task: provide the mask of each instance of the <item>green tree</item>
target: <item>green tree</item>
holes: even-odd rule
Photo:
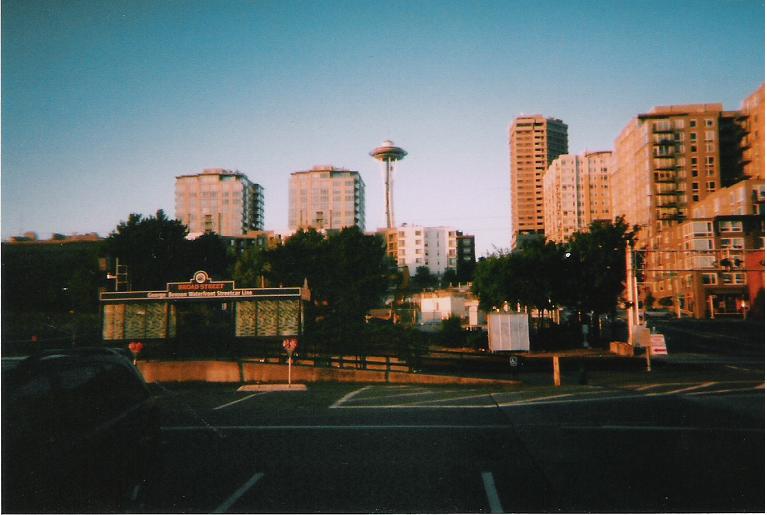
[[[455,269],[447,269],[440,278],[441,288],[448,288],[452,284],[454,285],[458,283],[458,275]]]
[[[416,268],[416,273],[410,280],[410,287],[414,290],[423,290],[437,286],[439,280],[437,276],[431,273],[427,266],[420,266]]]
[[[233,278],[237,285],[244,287],[262,287],[262,279],[265,280],[269,272],[268,254],[266,249],[254,246],[244,251],[237,260],[234,265],[233,272]]]
[[[145,217],[139,214],[131,214],[127,221],[121,222],[106,240],[107,250],[112,257],[119,258],[121,264],[127,265],[129,282],[133,290],[150,290],[164,288],[167,282],[189,279],[187,267],[184,262],[187,228],[180,221],[168,219],[162,210],[158,210],[155,216]]]
[[[324,267],[327,279],[321,299],[325,310],[325,320],[327,325],[335,330],[338,339],[359,335],[363,326],[365,314],[371,309],[379,305],[390,284],[391,279],[397,272],[392,260],[387,256],[384,241],[381,237],[364,235],[357,227],[350,227],[330,236],[328,240],[327,262]]]
[[[574,233],[564,245],[566,258],[564,264],[565,278],[560,303],[572,308],[582,314],[592,314],[596,316],[604,314],[614,315],[619,297],[624,288],[625,272],[625,249],[627,241],[632,242],[638,228],[630,228],[623,217],[617,217],[614,222],[599,221],[591,223],[587,232]]]
[[[226,244],[220,236],[214,233],[206,233],[193,240],[187,240],[183,245],[185,249],[183,262],[185,277],[190,278],[197,270],[205,270],[210,276],[220,280],[231,278],[231,270],[232,258],[229,254]]]
[[[477,264],[472,289],[473,293],[479,297],[480,301],[480,307],[486,311],[490,311],[494,308],[500,308],[504,301],[509,300],[509,295],[508,286],[511,281],[511,268],[509,264],[509,254],[502,251],[497,251],[494,254],[480,260]]]
[[[313,298],[305,315],[305,329],[308,335],[325,343],[346,344],[354,342],[362,330],[365,314],[372,308],[379,305],[392,279],[399,277],[393,262],[386,254],[384,242],[379,236],[364,235],[356,226],[342,230],[326,238],[314,230],[297,232],[283,244],[273,249],[262,251],[250,250],[242,254],[235,265],[235,279],[243,284],[259,284],[262,274],[271,286],[300,286],[307,280]]]

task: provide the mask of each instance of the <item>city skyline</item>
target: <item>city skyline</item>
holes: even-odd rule
[[[461,3],[394,2],[383,9],[376,3],[326,2],[312,6],[288,2],[65,3],[3,1],[2,32],[2,238],[26,231],[107,234],[132,212],[150,214],[161,208],[173,214],[174,177],[208,168],[237,169],[265,188],[265,229],[287,230],[289,174],[324,162],[359,171],[367,186],[367,230],[385,226],[383,181],[378,166],[367,152],[380,141],[391,138],[409,151],[397,174],[397,223],[453,227],[476,236],[478,256],[510,244],[507,128],[522,113],[558,118],[567,123],[571,155],[590,150],[612,150],[619,133],[633,117],[658,105],[720,103],[732,110],[764,81],[764,8],[759,2],[644,2],[640,6],[602,2],[572,5],[566,2],[485,2],[478,6]]]

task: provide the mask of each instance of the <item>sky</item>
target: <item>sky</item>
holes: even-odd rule
[[[476,236],[477,256],[510,247],[510,222],[508,128],[519,114],[540,114],[561,119],[568,125],[570,153],[612,149],[615,138],[633,117],[657,105],[718,102],[733,110],[764,81],[765,2],[752,0],[573,1],[519,0],[438,1],[206,0],[2,0],[2,239],[34,230],[43,239],[53,233],[97,233],[105,237],[131,213],[152,214],[160,208],[173,217],[175,176],[219,167],[239,170],[265,188],[265,229],[287,231],[289,174],[322,163],[359,171],[366,184],[367,231],[385,226],[383,174],[368,152],[389,138],[409,154],[398,166],[393,190],[397,224],[446,225]]]

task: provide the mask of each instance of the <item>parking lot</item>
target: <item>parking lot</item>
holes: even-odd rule
[[[162,512],[474,512],[607,511],[760,511],[764,503],[764,385],[757,378],[728,381],[645,382],[614,387],[583,386],[510,389],[367,385],[310,385],[306,392],[237,392],[234,386],[187,385],[157,386],[162,393],[164,446],[152,474],[141,486],[131,511]]]

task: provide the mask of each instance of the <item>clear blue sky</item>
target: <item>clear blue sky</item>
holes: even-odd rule
[[[389,138],[409,151],[395,179],[396,222],[454,226],[476,236],[478,254],[510,245],[507,128],[516,115],[538,113],[563,119],[569,126],[570,153],[612,148],[615,137],[633,116],[656,105],[718,101],[733,109],[764,80],[764,2],[751,0],[575,1],[354,1],[2,0],[2,237],[32,230],[46,238],[50,233],[97,232],[105,236],[132,212],[150,214],[161,208],[174,215],[174,176],[213,167],[238,169],[265,187],[266,229],[286,230],[289,173],[319,164],[331,164],[360,171],[367,185],[367,230],[385,225],[382,175],[368,151]]]

